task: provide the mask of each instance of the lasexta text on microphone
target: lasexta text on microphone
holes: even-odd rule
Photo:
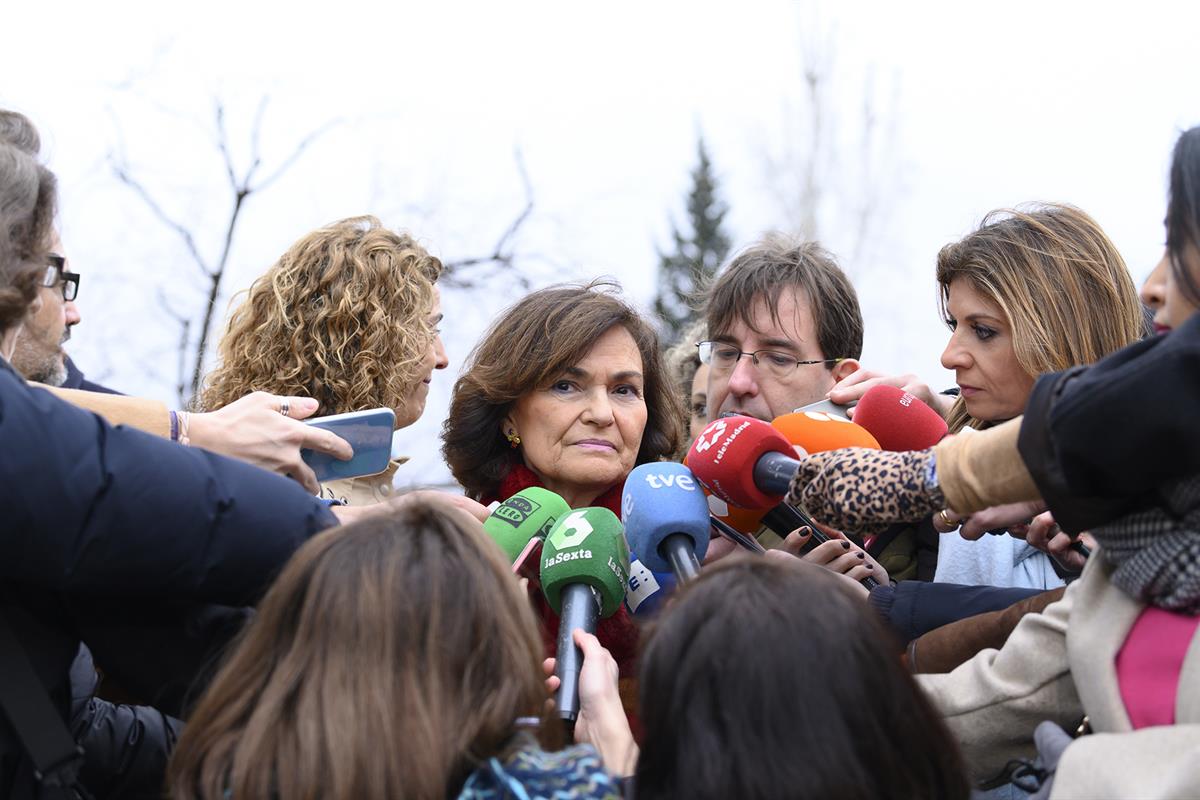
[[[572,723],[579,714],[579,676],[582,665],[582,653],[573,641],[573,631],[578,628],[595,634],[597,619],[610,617],[621,607],[629,580],[630,558],[621,522],[606,508],[575,509],[558,521],[547,536],[542,553],[540,572],[541,586],[549,605],[560,618],[557,640],[555,674],[561,681],[556,697],[559,717]]]

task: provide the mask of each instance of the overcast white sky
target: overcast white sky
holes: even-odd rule
[[[367,212],[414,233],[444,259],[486,253],[524,203],[513,155],[520,148],[534,189],[535,211],[516,246],[533,285],[611,274],[644,307],[652,298],[656,244],[667,244],[670,216],[680,217],[699,130],[709,142],[738,246],[769,229],[793,225],[783,193],[795,178],[787,166],[810,148],[802,64],[815,56],[826,74],[821,182],[829,189],[820,234],[855,278],[866,314],[866,364],[889,371],[915,371],[937,386],[954,382],[937,363],[946,335],[936,311],[932,264],[938,247],[966,233],[990,209],[1033,200],[1074,202],[1095,216],[1114,239],[1140,282],[1162,249],[1166,165],[1177,132],[1200,121],[1195,59],[1200,3],[1139,2],[1111,11],[1089,2],[922,3],[644,2],[604,3],[257,3],[29,3],[4,10],[5,43],[0,52],[0,105],[26,112],[42,128],[45,155],[61,178],[64,239],[74,265],[84,276],[72,353],[86,372],[126,391],[172,399],[177,331],[156,305],[160,286],[181,309],[198,313],[200,282],[182,247],[111,174],[106,155],[118,149],[167,210],[193,228],[207,257],[215,257],[230,200],[212,138],[214,98],[226,102],[235,161],[247,163],[254,110],[269,95],[260,142],[267,172],[313,129],[340,119],[274,186],[251,198],[236,238],[225,294],[245,287],[301,234],[330,220]],[[436,377],[427,415],[401,438],[419,456],[410,473],[415,480],[441,481],[445,474],[433,446],[455,374],[485,325],[520,292],[502,280],[483,289],[445,294],[450,370]],[[869,239],[860,243],[854,213],[868,199],[875,207]],[[877,119],[865,158],[863,108],[868,100]]]

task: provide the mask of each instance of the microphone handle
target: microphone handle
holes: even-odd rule
[[[559,718],[574,724],[579,712],[579,679],[583,661],[582,650],[574,643],[573,630],[579,627],[588,633],[595,633],[599,609],[599,604],[593,588],[585,583],[567,584],[562,591],[562,606],[557,643],[555,675],[561,680],[556,697]]]
[[[796,457],[777,452],[768,452],[761,456],[755,464],[753,470],[753,481],[758,488],[765,493],[782,497],[787,494],[792,479],[795,475],[799,463]]]
[[[659,553],[669,561],[673,572],[678,582],[682,584],[695,579],[700,574],[700,565],[696,555],[692,539],[683,533],[674,533],[664,537],[659,546]]]
[[[763,516],[762,520],[768,527],[784,536],[802,526],[808,526],[812,532],[812,536],[801,552],[807,553],[820,544],[829,541],[831,537],[826,535],[817,528],[815,522],[801,509],[786,503],[780,503]],[[871,575],[859,581],[870,591],[880,585],[879,581]]]

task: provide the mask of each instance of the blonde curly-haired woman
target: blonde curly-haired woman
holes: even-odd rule
[[[232,312],[228,328],[219,345],[219,365],[207,377],[197,405],[203,410],[214,410],[254,390],[309,396],[319,400],[321,416],[387,406],[395,411],[397,429],[413,424],[423,413],[433,370],[446,368],[448,361],[438,330],[441,314],[437,280],[443,265],[411,236],[386,229],[374,216],[343,219],[303,236],[251,285],[242,302]],[[379,502],[391,495],[393,475],[403,460],[393,460],[385,472],[372,476],[324,483],[321,494],[355,506]]]

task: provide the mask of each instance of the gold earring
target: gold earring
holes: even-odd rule
[[[515,449],[521,442],[521,438],[516,434],[515,430],[510,430],[505,434],[505,438],[509,441],[510,447]]]

